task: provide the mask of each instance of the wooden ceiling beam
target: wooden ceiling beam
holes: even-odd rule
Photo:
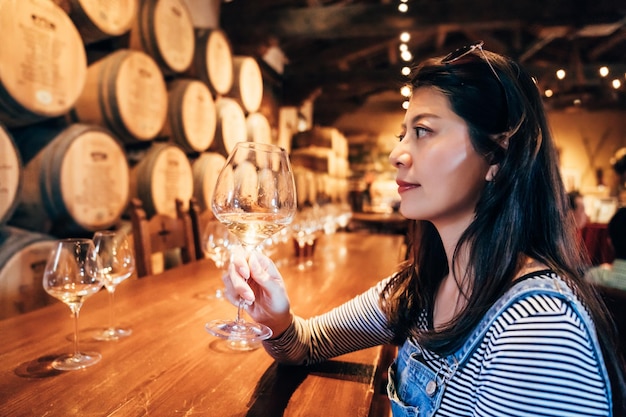
[[[483,0],[474,3],[469,8],[467,0],[423,0],[410,3],[409,12],[402,14],[398,12],[395,4],[372,4],[342,3],[325,6],[318,6],[272,10],[260,16],[237,12],[237,2],[225,3],[222,7],[222,22],[224,26],[236,25],[238,34],[243,37],[246,32],[256,37],[262,31],[284,38],[315,39],[336,39],[369,36],[373,37],[397,35],[400,31],[429,27],[433,29],[442,24],[476,25],[485,24],[493,25],[495,21],[506,28],[513,24],[534,24],[544,26],[568,26],[577,21],[578,28],[593,24],[610,23],[623,19],[623,0],[566,0],[536,1],[531,0],[508,2],[504,5],[501,0]]]

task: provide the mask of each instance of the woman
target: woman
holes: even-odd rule
[[[507,58],[483,50],[481,41],[440,59],[429,59],[415,69],[411,82],[413,90],[399,142],[389,156],[396,169],[401,214],[413,221],[410,230],[411,248],[408,262],[400,270],[365,293],[326,314],[308,320],[293,316],[280,273],[269,259],[261,255],[236,256],[224,278],[231,301],[242,295],[251,317],[273,329],[274,338],[263,343],[266,351],[280,362],[306,364],[390,341],[399,345],[398,356],[390,369],[389,393],[394,416],[468,416],[485,415],[616,416],[624,409],[624,381],[613,346],[612,330],[603,307],[583,278],[587,262],[575,240],[575,228],[559,173],[555,149],[537,87],[521,66]]]

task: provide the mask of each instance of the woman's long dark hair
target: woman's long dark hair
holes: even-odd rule
[[[523,68],[508,58],[486,51],[476,51],[454,62],[443,64],[440,59],[429,59],[415,69],[411,82],[413,89],[426,86],[434,88],[448,97],[454,112],[466,121],[474,149],[492,164],[500,164],[493,181],[487,182],[477,205],[474,220],[460,238],[453,259],[454,264],[461,248],[468,248],[470,261],[466,276],[454,276],[460,289],[468,288],[466,307],[456,318],[441,329],[424,331],[417,327],[417,319],[423,310],[432,317],[435,295],[442,280],[449,273],[446,255],[438,232],[430,222],[413,221],[409,229],[409,262],[390,282],[385,291],[383,306],[397,335],[397,344],[412,336],[425,348],[443,355],[450,354],[459,348],[490,307],[509,289],[527,257],[533,258],[546,265],[565,279],[588,309],[595,323],[612,384],[615,410],[626,409],[624,397],[626,389],[615,344],[616,336],[605,308],[594,290],[583,278],[589,262],[579,243],[558,167],[557,153],[537,86]]]

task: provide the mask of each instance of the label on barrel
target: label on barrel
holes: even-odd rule
[[[0,78],[2,85],[13,99],[27,110],[40,116],[50,117],[62,115],[69,110],[82,91],[86,76],[87,62],[83,42],[76,28],[68,16],[59,6],[48,0],[0,1],[0,45]],[[20,109],[9,109],[18,113]]]
[[[117,103],[124,126],[136,137],[140,139],[152,139],[159,133],[165,121],[167,112],[167,88],[161,71],[153,59],[143,53],[135,51],[126,56],[119,70],[115,84]]]
[[[154,12],[154,33],[160,53],[170,69],[176,72],[183,72],[190,66],[193,59],[195,47],[195,37],[192,20],[186,7],[180,0],[162,0],[157,2]]]
[[[218,94],[227,94],[232,87],[234,74],[233,71],[233,62],[232,51],[228,40],[223,32],[218,30],[215,30],[210,33],[206,47],[206,67],[208,70],[208,77],[212,86]]]
[[[191,81],[187,86],[182,103],[182,109],[181,118],[185,136],[190,147],[197,151],[203,151],[209,148],[213,141],[216,128],[217,120],[215,103],[207,86],[199,81]]]
[[[123,150],[109,135],[101,131],[89,131],[84,133],[71,144],[62,163],[60,175],[63,194],[62,198],[66,208],[76,222],[90,230],[109,226],[118,220],[126,206],[129,192],[129,170]]]

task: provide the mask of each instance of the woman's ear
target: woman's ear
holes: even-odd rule
[[[499,169],[499,164],[492,164],[494,165],[490,165],[485,177],[485,180],[489,182],[493,181]]]

